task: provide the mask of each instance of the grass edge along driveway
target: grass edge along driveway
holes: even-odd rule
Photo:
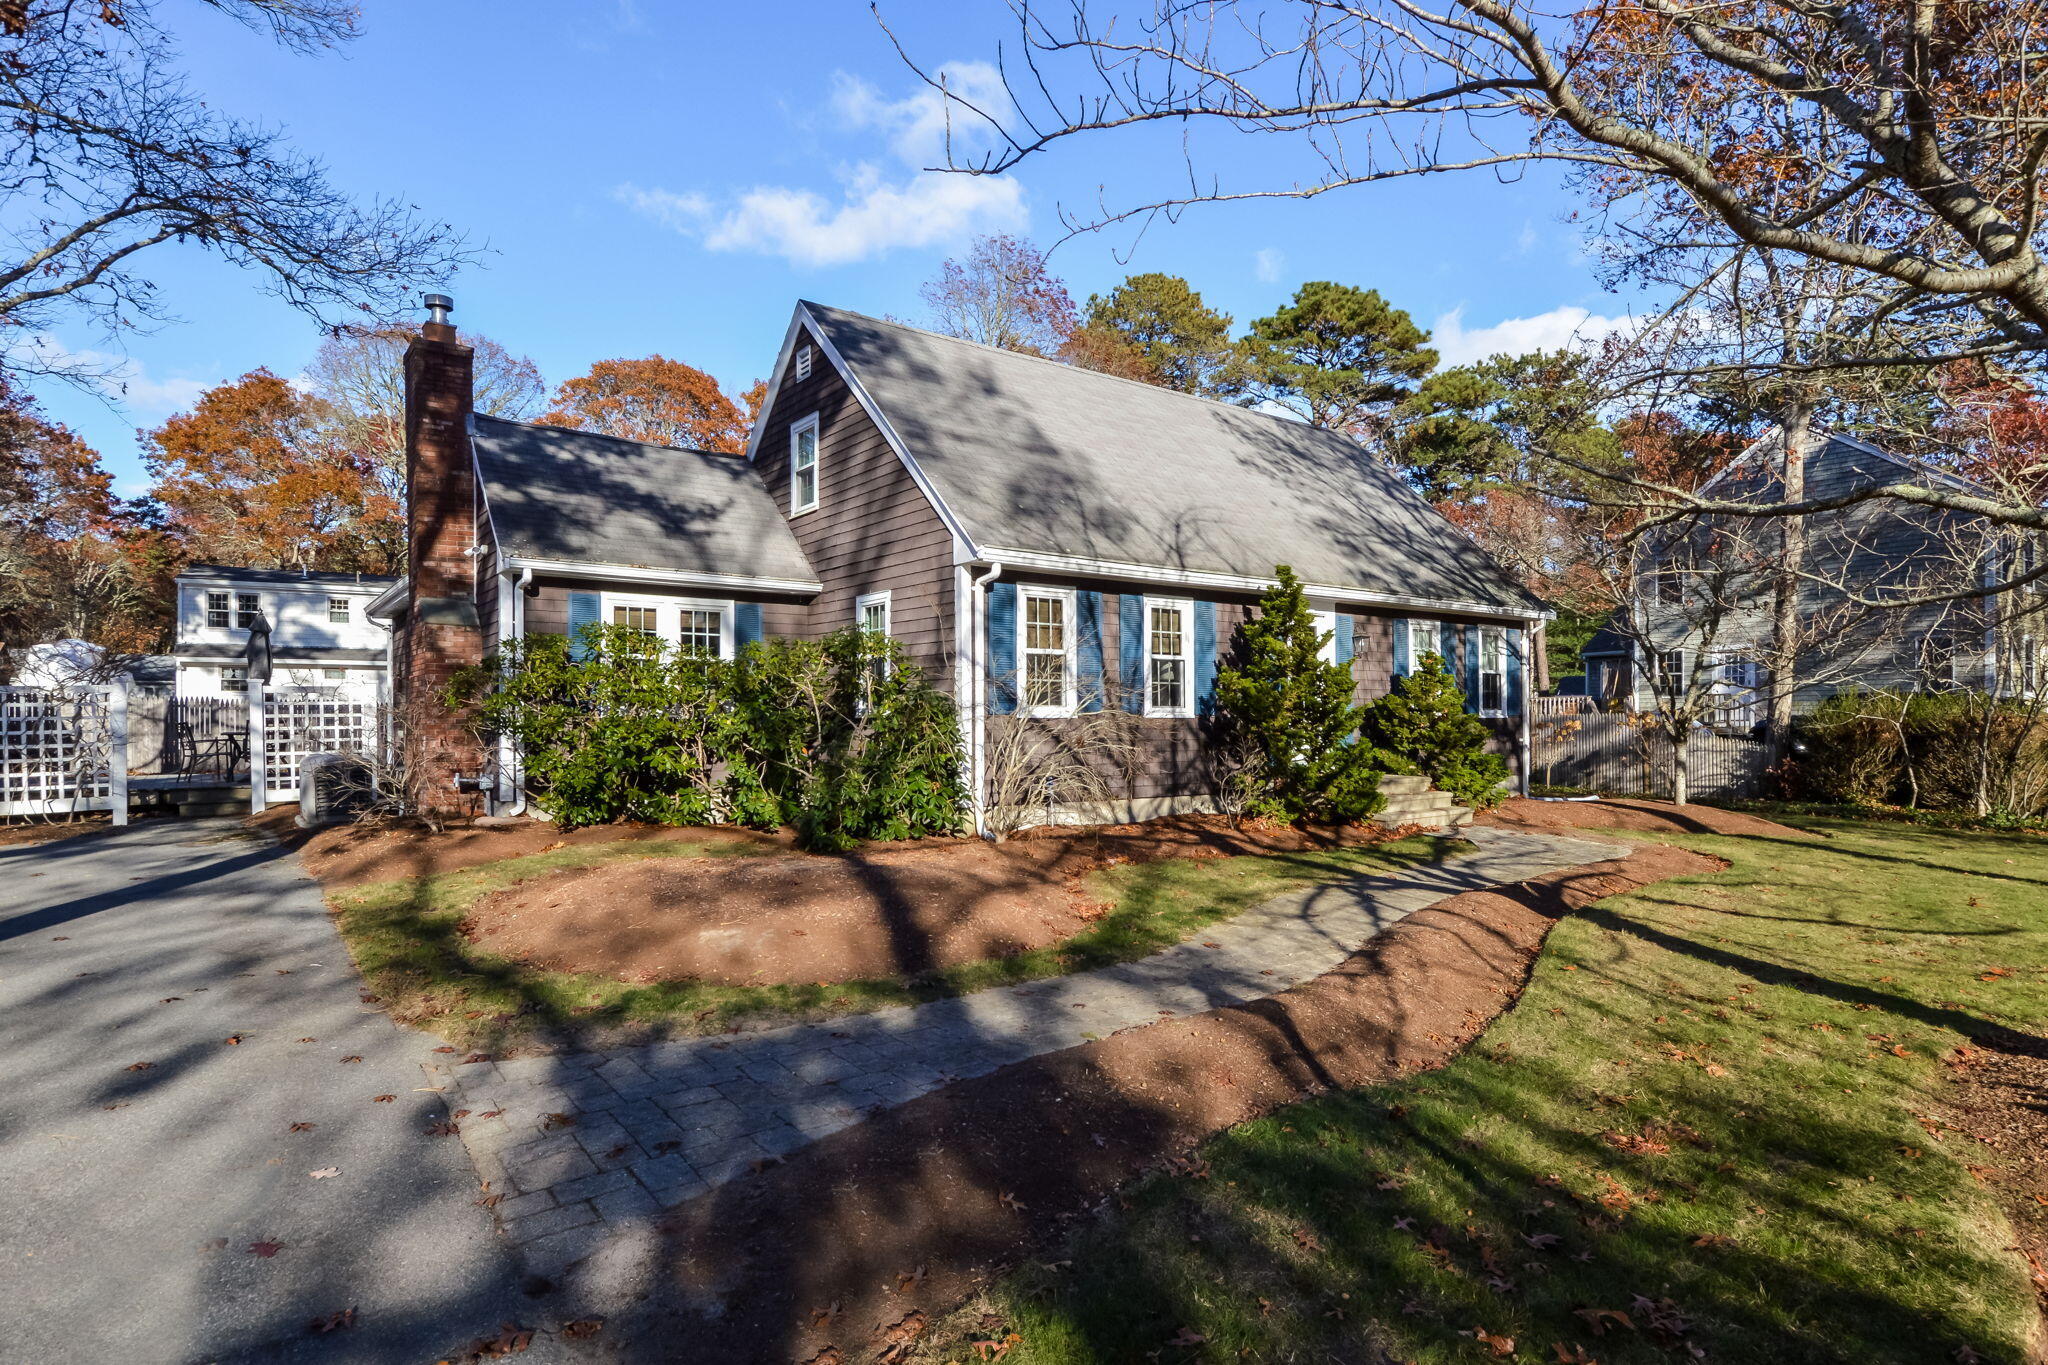
[[[1984,1176],[1996,1153],[1940,1123],[1945,1057],[1989,1024],[2037,1034],[2048,1017],[2048,841],[1814,819],[1826,842],[1685,835],[1667,840],[1729,861],[1725,872],[1662,882],[1570,916],[1552,932],[1521,1001],[1462,1056],[1433,1074],[1302,1102],[1217,1137],[1192,1160],[1137,1185],[1069,1246],[1000,1282],[932,1333],[918,1359],[969,1361],[1003,1346],[1004,1365],[1265,1360],[1667,1362],[1676,1360],[1922,1362],[2025,1360],[2038,1315],[2025,1266]]]
[[[1084,933],[1035,951],[949,967],[916,980],[866,980],[824,984],[735,986],[683,981],[625,982],[603,975],[550,971],[482,950],[460,932],[467,910],[485,895],[551,872],[637,858],[752,856],[758,847],[738,841],[582,845],[428,876],[331,889],[327,895],[338,925],[374,998],[399,1022],[437,1032],[459,1047],[502,1048],[566,1042],[605,1045],[636,1037],[683,1037],[724,1033],[736,1027],[832,1017],[1094,969],[1147,956],[1288,890],[1455,857],[1468,847],[1454,840],[1423,836],[1375,845],[1303,852],[1131,863],[1087,873],[1082,888],[1114,908]]]

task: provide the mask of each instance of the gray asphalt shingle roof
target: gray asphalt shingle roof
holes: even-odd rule
[[[1485,553],[1358,445],[1343,436],[1285,419],[903,326],[808,302],[804,307],[887,418],[946,503],[985,555],[1008,549],[1263,578],[1286,562],[1307,582],[1435,601],[1482,604],[1517,613],[1542,608]]]
[[[816,582],[816,575],[769,495],[744,458],[653,445],[592,433],[479,416],[475,418],[473,445],[493,527],[503,554],[598,564]]]

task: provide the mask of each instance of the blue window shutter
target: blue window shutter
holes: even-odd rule
[[[1216,603],[1199,600],[1194,603],[1194,655],[1196,711],[1198,715],[1211,715],[1215,707],[1215,688],[1217,673],[1217,643]]]
[[[989,684],[989,708],[992,713],[1005,714],[1016,710],[1017,634],[1017,587],[1013,582],[999,581],[988,587],[988,649],[986,662]]]
[[[1465,683],[1468,707],[1471,711],[1476,712],[1480,709],[1481,627],[1475,624],[1466,626],[1464,633]]]
[[[1507,657],[1505,683],[1505,700],[1507,714],[1518,717],[1524,711],[1522,650],[1525,633],[1519,629],[1511,629],[1506,632]]]
[[[1335,617],[1334,644],[1335,662],[1342,664],[1351,664],[1355,654],[1354,618],[1348,613],[1338,612]]]
[[[736,602],[734,610],[734,646],[736,651],[763,639],[763,606],[757,602]]]
[[[1119,596],[1119,687],[1122,692],[1124,709],[1135,714],[1142,714],[1144,707],[1144,655],[1145,639],[1144,599],[1140,594],[1124,594]]]
[[[601,598],[599,592],[573,591],[568,594],[568,631],[571,640],[570,653],[572,659],[583,660],[592,652],[582,637],[584,627],[595,627],[601,623]]]
[[[1392,674],[1396,677],[1405,677],[1412,671],[1409,622],[1408,618],[1397,618],[1392,621]]]
[[[1076,686],[1078,709],[1083,712],[1098,712],[1102,710],[1105,693],[1104,650],[1102,635],[1102,594],[1097,591],[1081,590],[1076,593],[1077,631]]]

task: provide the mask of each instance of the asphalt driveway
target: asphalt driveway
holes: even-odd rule
[[[538,1315],[477,1196],[476,1177],[459,1139],[429,1134],[448,1112],[420,1069],[439,1040],[400,1029],[359,999],[359,982],[312,882],[274,842],[231,821],[157,821],[0,854],[0,1362],[434,1360]],[[354,1309],[353,1325],[321,1333],[312,1321]],[[545,1337],[522,1360],[552,1355]]]

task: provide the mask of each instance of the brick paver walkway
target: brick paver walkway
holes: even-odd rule
[[[459,1129],[482,1176],[505,1197],[496,1210],[538,1274],[557,1272],[597,1250],[611,1236],[776,1157],[948,1083],[1174,1015],[1197,1013],[1268,996],[1331,970],[1385,927],[1438,900],[1616,856],[1613,844],[1479,827],[1465,832],[1477,849],[1453,861],[1306,889],[1274,899],[1152,957],[1105,969],[816,1023],[614,1051],[463,1064],[445,1068],[451,1106],[469,1111]]]

